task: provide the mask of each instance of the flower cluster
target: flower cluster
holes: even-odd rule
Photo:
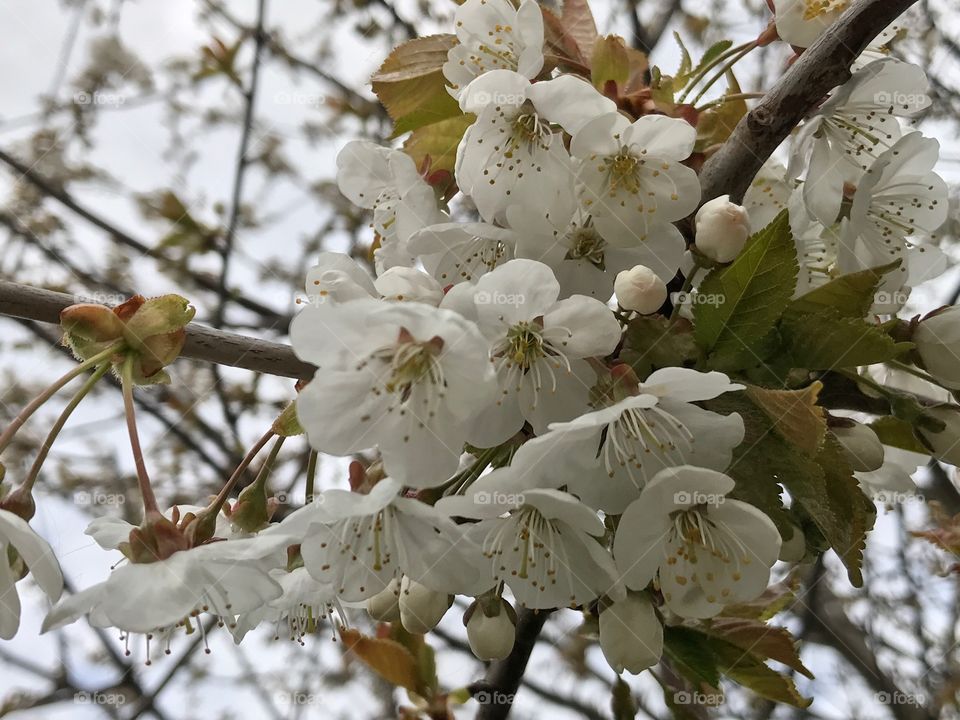
[[[660,661],[667,626],[692,630],[738,605],[740,616],[768,587],[774,564],[835,548],[855,581],[860,565],[840,516],[847,513],[868,527],[870,489],[910,484],[905,446],[957,463],[960,405],[926,402],[889,391],[858,367],[893,365],[953,391],[960,386],[957,359],[960,320],[952,309],[896,320],[910,287],[944,270],[933,236],[947,214],[946,185],[933,171],[939,144],[902,125],[927,107],[921,69],[888,57],[864,56],[850,81],[832,91],[802,125],[786,167],[769,162],[739,205],[726,196],[702,199],[699,180],[710,109],[661,100],[667,84],[657,70],[653,89],[568,71],[544,53],[544,13],[534,1],[468,0],[456,11],[456,33],[442,66],[444,102],[464,125],[449,173],[404,151],[354,140],[337,157],[337,182],[344,196],[372,213],[374,273],[347,255],[326,251],[306,274],[306,303],[290,328],[293,349],[318,371],[286,412],[209,505],[159,511],[138,464],[146,512],[141,527],[99,519],[87,530],[102,547],[120,550],[127,560],[107,580],[58,602],[45,622],[50,629],[87,614],[91,623],[164,638],[205,614],[230,627],[238,641],[261,621],[282,625],[300,642],[324,617],[346,627],[348,608],[362,604],[372,618],[420,634],[434,629],[459,594],[472,598],[464,618],[470,647],[481,660],[504,658],[514,646],[518,607],[535,611],[572,607],[595,618],[603,653],[615,671],[637,673]],[[160,370],[183,345],[182,323],[152,323],[137,303],[128,314],[78,308],[66,315],[70,340],[81,356],[108,363],[116,342],[139,352],[138,380]],[[266,480],[283,438],[303,432],[315,452],[376,459],[351,464],[349,487],[314,493],[310,475],[305,506],[274,523]],[[0,508],[0,550],[10,545],[55,599],[60,577],[42,562],[43,547],[14,513]],[[846,3],[823,3],[811,21],[790,2],[776,20],[784,40],[803,48],[843,13]],[[870,427],[852,412],[827,413],[818,392],[838,380],[847,396],[861,392],[890,421]],[[253,484],[227,503],[241,473],[274,435],[277,443]],[[828,497],[789,484],[801,470],[838,489]],[[738,57],[744,50],[725,48],[711,62]],[[15,568],[0,560],[0,590]],[[879,435],[896,422],[909,438]],[[0,617],[2,634],[16,627],[9,611]],[[795,496],[789,508],[780,499],[781,483]]]

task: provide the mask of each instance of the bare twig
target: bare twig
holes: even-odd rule
[[[703,203],[727,192],[734,201],[739,202],[761,166],[810,110],[832,89],[850,78],[850,66],[876,35],[918,0],[857,0],[833,27],[808,48],[766,95],[739,123],[731,136],[705,164],[700,176]]]
[[[289,346],[279,343],[253,338],[192,323],[187,328],[187,340],[181,355],[185,357],[285,377],[304,379],[311,378],[315,370],[314,366],[299,360]],[[71,295],[0,280],[0,315],[51,323],[59,323],[60,310],[84,300]]]

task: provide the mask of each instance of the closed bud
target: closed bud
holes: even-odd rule
[[[919,426],[919,431],[934,456],[938,459],[954,465],[960,466],[960,406],[946,404],[927,408],[923,414],[944,425],[943,429],[938,432],[924,426],[922,417]]]
[[[395,578],[390,581],[387,587],[367,600],[367,610],[369,615],[375,620],[382,622],[395,622],[400,620],[400,611],[398,599],[399,593],[399,581]]]
[[[446,593],[437,592],[405,576],[401,580],[399,600],[400,619],[404,629],[413,634],[424,634],[433,629],[439,622],[451,604],[450,596]]]
[[[600,645],[604,656],[611,668],[619,674],[625,670],[632,674],[637,674],[659,662],[663,649],[663,628],[658,618],[648,595],[641,593],[629,593],[625,599],[616,602],[602,610],[599,617]]]
[[[498,660],[507,657],[513,649],[516,634],[515,625],[515,614],[507,602],[501,598],[496,598],[489,602],[478,600],[465,615],[465,621],[469,645],[475,656],[482,661]]]
[[[952,306],[929,316],[918,324],[911,338],[926,370],[944,386],[955,390],[960,389],[960,306]]]
[[[844,420],[842,425],[831,427],[831,431],[843,448],[846,459],[851,469],[856,472],[868,472],[877,470],[882,466],[884,458],[884,448],[877,435],[870,427],[858,422]]]
[[[697,250],[709,259],[722,263],[730,262],[741,252],[751,232],[748,213],[744,207],[731,202],[727,194],[706,202],[698,211],[695,218],[696,232],[695,242]]]
[[[786,562],[799,562],[806,556],[806,548],[805,535],[799,526],[793,524],[793,533],[788,540],[784,540],[781,545],[779,556],[780,560]]]
[[[661,278],[648,267],[641,265],[637,265],[629,270],[622,271],[616,276],[614,288],[618,303],[622,308],[635,311],[644,315],[656,312],[663,304],[667,297],[667,287]]]

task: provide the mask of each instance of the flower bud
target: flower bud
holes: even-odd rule
[[[600,647],[609,665],[619,674],[625,670],[632,674],[637,674],[657,663],[663,653],[663,628],[658,618],[648,595],[641,593],[629,593],[626,598],[612,604],[601,611],[599,621]]]
[[[450,596],[446,593],[441,593],[430,589],[404,575],[401,582],[399,600],[400,619],[404,629],[413,634],[423,634],[433,629],[439,622],[451,604]]]
[[[945,386],[955,390],[960,389],[960,306],[953,306],[929,316],[918,324],[911,338],[926,370]]]
[[[443,289],[433,277],[416,268],[400,266],[395,266],[388,269],[375,280],[374,284],[377,291],[385,300],[401,302],[420,302],[435,306],[439,305],[444,296]]]
[[[696,232],[695,243],[698,250],[705,256],[717,262],[726,263],[736,258],[743,248],[751,232],[748,213],[744,207],[731,202],[728,194],[707,201],[698,211],[695,218]]]
[[[400,620],[400,610],[398,602],[399,588],[399,581],[395,578],[390,581],[386,588],[367,600],[367,610],[370,616],[375,620],[382,622],[395,622]]]
[[[637,265],[629,270],[621,271],[616,277],[614,285],[615,293],[619,304],[622,308],[635,311],[641,314],[650,314],[656,312],[663,304],[667,297],[667,288],[663,280],[648,267],[641,265]]]
[[[845,421],[843,425],[831,427],[831,431],[843,448],[846,459],[851,469],[856,472],[868,472],[877,470],[882,466],[884,458],[884,448],[875,432],[869,427],[859,422]]]
[[[960,466],[960,406],[947,404],[930,407],[924,411],[924,415],[946,425],[942,431],[936,432],[923,426],[923,420],[920,421],[919,432],[930,448],[933,455],[938,459],[954,465]]]
[[[793,533],[788,540],[782,542],[779,554],[779,560],[786,562],[799,562],[806,556],[806,546],[805,535],[799,526],[793,524]]]
[[[515,640],[515,615],[508,603],[501,598],[496,598],[492,603],[479,600],[465,613],[465,621],[469,645],[475,656],[482,661],[498,660],[507,657],[513,648]]]

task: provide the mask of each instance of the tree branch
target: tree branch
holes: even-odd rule
[[[289,346],[191,323],[186,329],[187,337],[181,356],[268,374],[299,379],[309,379],[315,371],[315,367],[298,359]],[[71,295],[37,288],[7,281],[0,280],[0,315],[57,324],[62,309],[85,300]]]
[[[505,659],[491,663],[483,681],[474,686],[474,696],[481,700],[480,707],[476,716],[476,720],[503,720],[508,716],[516,693],[521,683],[531,654],[536,644],[542,629],[551,612],[543,610],[538,611],[524,610],[519,615],[516,630],[516,638],[513,650]]]
[[[700,175],[702,203],[728,192],[734,202],[739,202],[761,166],[810,110],[814,108],[832,88],[844,83],[851,77],[850,66],[876,35],[918,0],[856,0],[836,24],[807,49],[763,98],[739,123],[730,137],[705,164]]]

